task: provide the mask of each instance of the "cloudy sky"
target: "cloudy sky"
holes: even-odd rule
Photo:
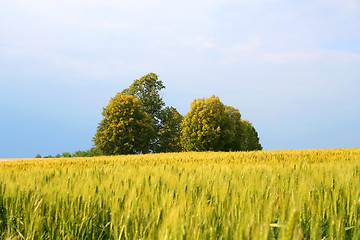
[[[151,0],[116,0],[1,0],[0,5],[0,158],[15,157],[33,157],[38,153],[44,155],[90,149],[98,123],[102,120],[101,110],[116,93],[129,86],[133,80],[151,72],[157,73],[166,86],[162,96],[167,104],[176,108],[184,115],[189,111],[191,101],[196,98],[208,97],[214,94],[225,104],[238,108],[243,118],[251,121],[259,133],[261,143],[265,150],[352,147],[360,147],[360,0]]]

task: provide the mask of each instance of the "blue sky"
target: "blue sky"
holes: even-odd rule
[[[167,104],[186,114],[193,99],[217,95],[223,103],[238,108],[243,118],[251,121],[259,133],[261,143],[266,150],[353,147],[360,147],[360,2],[356,0],[204,0],[103,1],[94,0],[5,0],[0,2],[0,158],[17,157],[33,157],[38,153],[45,155],[89,149],[98,124],[102,120],[101,110],[116,93],[129,86],[133,80],[151,72],[157,73],[166,86],[162,96]]]

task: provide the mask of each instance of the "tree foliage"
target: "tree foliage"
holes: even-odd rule
[[[238,109],[225,105],[214,95],[209,98],[196,99],[192,102],[190,111],[184,118],[175,108],[166,106],[160,93],[166,87],[156,74],[150,73],[136,80],[127,88],[110,100],[110,104],[103,109],[103,119],[99,125],[94,139],[96,154],[112,155],[119,154],[150,153],[186,151],[237,151],[258,150],[262,149],[257,132],[250,122],[241,119],[241,115]],[[77,151],[73,156],[86,156],[85,152]]]
[[[262,147],[260,143],[259,144],[259,139],[258,134],[254,127],[250,122],[246,120],[242,120],[241,122],[243,126],[242,146],[241,150],[249,151],[258,150],[262,150]]]
[[[179,151],[181,150],[180,143],[180,124],[182,120],[182,117],[176,109],[172,107],[165,107],[165,104],[160,94],[161,90],[166,89],[163,83],[155,73],[150,73],[138,79],[136,79],[129,88],[123,90],[122,93],[127,95],[131,95],[139,99],[141,103],[141,107],[144,112],[148,113],[152,120],[152,126],[154,134],[150,141],[149,152],[168,152]]]
[[[213,95],[209,98],[195,99],[191,104],[191,108],[182,122],[181,141],[182,146],[185,151],[229,151],[252,150],[260,150],[261,146],[255,130],[249,122],[241,120],[241,115],[238,109],[224,105],[219,98]]]
[[[59,153],[56,157],[60,157],[67,158],[71,157],[71,153],[67,152],[65,152],[61,155],[61,157]]]
[[[136,79],[129,88],[123,90],[122,93],[127,95],[131,95],[139,99],[141,103],[143,110],[152,116],[158,119],[160,114],[161,110],[165,104],[162,98],[159,93],[163,89],[165,88],[162,81],[158,79],[158,75],[154,73],[150,73],[138,79]]]
[[[238,109],[235,108],[230,106],[225,106],[225,114],[230,118],[231,124],[231,129],[232,137],[231,141],[227,144],[229,144],[227,150],[239,151],[240,150],[246,150],[246,148],[243,148],[243,144],[245,137],[246,139],[246,135],[244,132],[244,127],[241,119],[241,115]]]
[[[96,147],[105,155],[131,154],[138,153],[145,153],[149,152],[149,143],[154,134],[151,122],[151,118],[141,107],[141,102],[136,97],[118,93],[115,97],[111,99],[109,103],[103,110],[102,114],[104,117],[98,127],[94,140]]]
[[[181,129],[180,125],[183,119],[183,117],[175,108],[171,107],[167,107],[162,109],[159,116],[160,120],[158,127],[158,137],[156,142],[154,145],[154,152],[177,152],[181,151],[180,136]]]
[[[61,154],[57,154],[54,156],[48,155],[43,158],[54,158],[71,157],[91,157],[98,156],[102,155],[101,151],[95,147],[93,147],[88,150],[83,151],[81,150],[75,151],[75,152],[71,154],[67,152],[65,152]],[[37,153],[36,158],[42,158],[40,154],[38,154]]]
[[[224,104],[222,104],[218,97],[212,96],[209,98],[195,99],[191,104],[191,108],[185,117],[182,126],[181,143],[185,151],[204,151],[208,150],[215,151],[225,150],[230,147],[228,146],[230,141],[234,138],[234,134],[231,130],[231,119],[227,113],[226,115],[226,108]]]

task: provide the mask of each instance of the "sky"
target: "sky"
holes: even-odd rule
[[[217,95],[224,104],[238,108],[243,118],[252,122],[258,132],[264,150],[360,147],[360,0],[201,0],[106,0],[1,0],[0,8],[0,158],[24,158],[90,149],[98,124],[102,118],[101,111],[116,94],[129,86],[133,81],[150,72],[157,73],[166,87],[161,93],[166,104],[174,107],[184,116],[190,109],[190,104],[194,99]]]

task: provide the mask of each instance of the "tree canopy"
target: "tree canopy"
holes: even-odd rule
[[[209,98],[195,99],[191,104],[191,109],[186,115],[182,124],[181,143],[185,151],[206,151],[204,150],[218,151],[223,150],[228,141],[232,138],[232,134],[230,131],[230,120],[228,116],[225,112],[225,105],[221,103],[218,97],[212,96]]]
[[[158,75],[154,73],[150,73],[138,79],[134,80],[130,87],[123,90],[122,93],[127,95],[131,95],[139,99],[141,103],[142,109],[153,117],[158,118],[162,108],[166,105],[165,104],[162,98],[159,93],[163,89],[165,88],[162,81],[158,79]]]
[[[143,111],[149,114],[152,120],[152,127],[155,134],[153,136],[150,140],[150,145],[149,152],[168,152],[181,151],[180,140],[180,124],[182,120],[181,114],[173,107],[165,107],[165,103],[160,95],[160,91],[165,88],[163,83],[155,73],[150,73],[138,79],[136,79],[129,88],[123,90],[122,93],[128,95],[132,95],[140,100]]]
[[[154,144],[154,152],[179,152],[182,150],[180,142],[180,134],[181,130],[180,126],[183,119],[183,117],[175,108],[171,107],[166,107],[162,109],[159,117],[160,119],[158,130],[158,138],[156,144]]]
[[[258,150],[262,150],[262,147],[259,141],[258,133],[257,132],[254,127],[250,122],[246,120],[242,120],[243,130],[242,146],[241,150],[249,151]]]
[[[174,107],[166,106],[160,93],[166,87],[156,74],[150,73],[138,79],[134,80],[132,84],[114,97],[103,110],[103,119],[99,124],[94,139],[96,153],[107,155],[168,152],[189,151],[239,151],[258,150],[262,149],[257,132],[250,122],[242,119],[239,110],[233,107],[224,105],[219,98],[214,95],[208,98],[196,99],[191,103],[191,108],[184,118]],[[84,155],[81,151],[76,155]]]
[[[181,125],[182,129],[181,134],[181,142],[182,146],[185,151],[229,151],[252,150],[260,150],[261,146],[255,130],[249,122],[241,120],[241,115],[238,109],[224,105],[219,98],[213,95],[209,98],[195,99],[191,104],[191,109],[186,115]]]
[[[151,122],[151,118],[141,107],[141,102],[136,97],[118,93],[115,97],[111,99],[109,103],[103,110],[103,119],[99,124],[94,140],[96,147],[105,155],[131,154],[138,153],[148,153],[150,140],[154,134]]]

